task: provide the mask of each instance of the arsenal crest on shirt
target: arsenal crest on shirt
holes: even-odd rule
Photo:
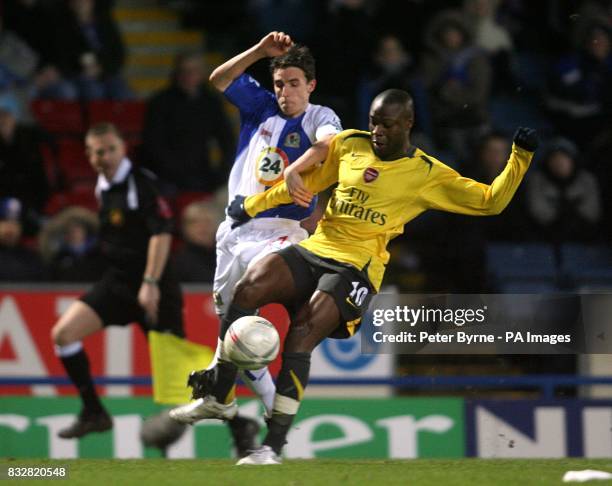
[[[363,176],[366,183],[369,183],[373,181],[379,176],[379,172],[375,169],[370,167],[371,168],[367,168],[364,172],[364,176]]]

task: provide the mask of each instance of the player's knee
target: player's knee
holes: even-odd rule
[[[280,256],[273,254],[266,257],[253,266],[249,268],[243,277],[236,286],[233,301],[236,304],[247,309],[253,309],[261,307],[272,302],[282,302],[290,300],[293,290],[293,282],[290,278],[289,270],[283,262]]]
[[[50,335],[51,333],[51,339],[54,344],[60,346],[65,345],[65,333],[62,328],[62,327],[56,324],[51,330]]]
[[[74,335],[74,334],[68,326],[56,324],[51,331],[51,338],[53,343],[58,346],[65,346],[74,342],[78,340]]]
[[[249,272],[248,271],[238,283],[236,287],[233,302],[246,309],[254,309],[260,306],[259,302],[263,295],[261,291],[261,286],[256,277]]]

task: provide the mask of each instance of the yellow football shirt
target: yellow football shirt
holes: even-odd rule
[[[379,290],[389,256],[387,246],[389,241],[403,232],[403,226],[429,208],[469,215],[498,215],[511,200],[531,161],[533,153],[514,145],[506,167],[490,185],[463,177],[456,171],[417,148],[405,157],[391,161],[382,161],[373,152],[369,132],[346,130],[336,135],[331,142],[327,158],[319,167],[302,175],[306,187],[316,194],[336,183],[338,183],[314,234],[299,244],[319,256],[350,264],[362,270],[368,264],[368,275],[373,286]],[[272,207],[292,202],[284,182],[280,182],[265,192],[248,197],[245,202],[245,210],[252,216]]]

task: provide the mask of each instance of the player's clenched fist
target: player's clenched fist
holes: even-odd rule
[[[228,206],[226,209],[227,215],[235,221],[232,225],[232,229],[241,225],[249,221],[251,217],[246,211],[244,207],[245,196],[236,195],[234,199]]]
[[[529,151],[534,152],[537,148],[539,144],[539,138],[537,133],[535,129],[524,127],[519,127],[514,134],[513,141],[517,146]]]
[[[278,32],[274,31],[263,37],[259,43],[259,47],[267,57],[276,57],[286,53],[293,44],[291,37],[283,32]]]

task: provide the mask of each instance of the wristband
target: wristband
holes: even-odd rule
[[[158,279],[148,276],[144,276],[142,280],[143,282],[144,283],[152,285],[157,285],[158,283]]]

